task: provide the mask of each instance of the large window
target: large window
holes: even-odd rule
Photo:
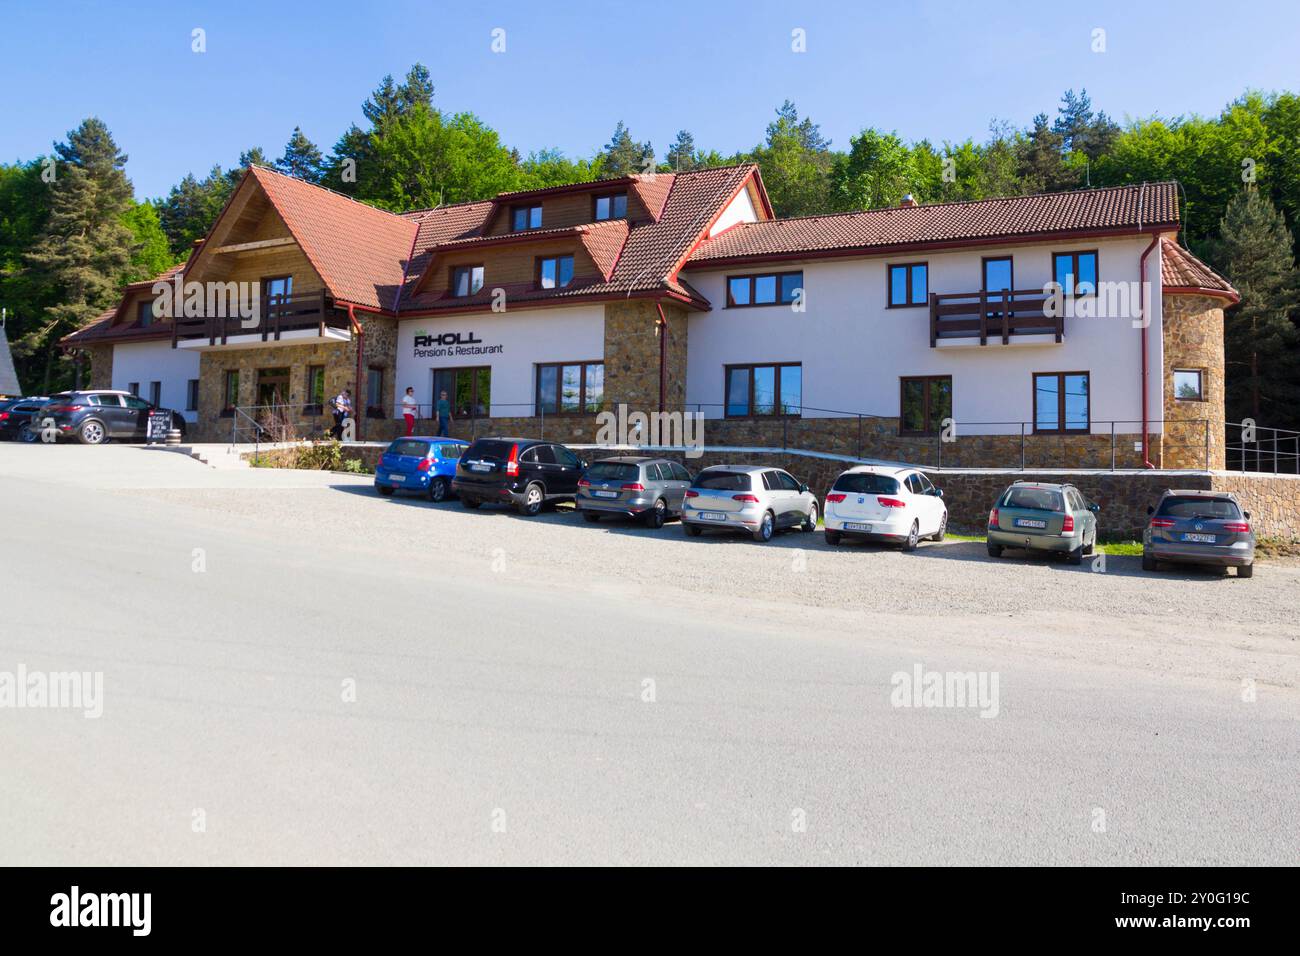
[[[517,206],[512,208],[512,230],[517,232],[538,229],[542,227],[542,205],[533,205],[531,206]]]
[[[894,308],[925,305],[928,300],[928,264],[924,262],[914,263],[894,264],[888,265],[888,307]]]
[[[800,363],[726,366],[725,373],[726,414],[729,418],[765,415],[799,416],[802,412],[802,369]]]
[[[472,266],[457,266],[452,269],[451,284],[451,295],[455,297],[465,297],[474,295],[481,289],[484,283],[484,266],[480,265]]]
[[[1090,403],[1089,376],[1087,372],[1037,373],[1033,374],[1034,394],[1034,432],[1039,433],[1087,433],[1090,429]]]
[[[308,366],[306,373],[306,385],[304,414],[311,415],[323,415],[325,402],[325,366]]]
[[[232,369],[225,372],[223,387],[223,401],[222,414],[231,415],[239,400],[239,371]]]
[[[433,382],[432,405],[435,412],[445,390],[454,417],[461,418],[487,417],[491,412],[491,367],[462,367],[458,368],[432,370]]]
[[[1053,255],[1053,275],[1055,282],[1061,285],[1064,294],[1074,296],[1090,295],[1096,292],[1098,255],[1096,251],[1085,251],[1081,252],[1057,253]]]
[[[627,218],[627,196],[625,192],[594,197],[594,219],[598,221],[605,220]]]
[[[1173,369],[1173,376],[1174,396],[1176,400],[1187,401],[1204,401],[1203,385],[1204,371],[1200,369]]]
[[[368,417],[381,418],[387,417],[384,405],[384,369],[376,367],[368,367],[366,399],[366,412]]]
[[[982,259],[983,289],[990,293],[996,293],[1004,290],[1013,291],[1014,287],[1013,261],[1011,257],[990,257]]]
[[[537,259],[537,287],[543,289],[551,289],[567,287],[573,280],[574,260],[572,255],[541,258]]]
[[[262,279],[262,291],[265,296],[275,299],[282,299],[291,295],[293,280],[291,275],[285,276],[267,277]]]
[[[952,380],[950,376],[919,376],[900,378],[900,433],[906,435],[926,435],[937,434],[943,427],[944,420],[952,417]]]
[[[540,414],[563,414],[594,413],[601,410],[603,402],[604,378],[604,362],[538,365],[536,407]]]
[[[792,303],[803,291],[803,273],[795,272],[732,276],[727,278],[727,308],[733,308]]]

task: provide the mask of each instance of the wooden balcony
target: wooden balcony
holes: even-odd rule
[[[263,296],[260,305],[260,319],[256,325],[248,325],[249,320],[239,316],[179,318],[173,322],[173,348],[183,344],[205,344],[210,347],[234,344],[242,345],[281,342],[287,338],[293,341],[316,338],[345,339],[350,336],[350,324],[346,313],[335,309],[324,291],[284,296]]]
[[[1064,325],[1063,316],[1048,316],[1047,304],[1051,299],[1040,290],[1024,291],[1006,291],[998,292],[930,294],[930,346],[936,348],[941,341],[978,339],[979,346],[988,346],[990,339],[1008,346],[1019,336],[1024,342],[1031,335],[1038,342],[1051,335],[1057,344],[1063,340]]]

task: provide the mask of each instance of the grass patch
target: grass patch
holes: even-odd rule
[[[1136,540],[1128,539],[1117,539],[1108,541],[1104,540],[1098,542],[1097,547],[1098,551],[1115,556],[1135,556],[1140,557],[1142,553],[1142,543]],[[949,531],[946,536],[946,540],[964,542],[982,543],[986,541],[986,536],[982,534],[957,533]]]

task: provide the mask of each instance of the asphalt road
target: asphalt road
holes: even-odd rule
[[[0,673],[103,672],[102,717],[57,708],[0,708],[0,864],[502,863],[1221,864],[1295,863],[1300,842],[1299,568],[1266,564],[1250,582],[1201,572],[1143,575],[1131,559],[1113,559],[1104,575],[1039,561],[991,562],[969,543],[927,547],[912,556],[875,548],[829,549],[815,536],[785,535],[771,545],[584,523],[565,513],[535,519],[373,496],[367,479],[325,474],[213,471],[167,451],[0,444]],[[917,668],[997,677],[995,707],[893,707],[894,675]]]

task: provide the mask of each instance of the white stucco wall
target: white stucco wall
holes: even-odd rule
[[[735,198],[726,206],[716,222],[709,230],[708,235],[711,238],[726,229],[740,222],[753,222],[758,218],[747,188],[743,188]]]
[[[497,417],[532,415],[537,363],[604,361],[604,304],[508,311],[504,313],[478,313],[404,320],[398,323],[396,393],[399,402],[407,387],[414,387],[417,401],[424,407],[433,403],[433,369],[475,366],[491,366],[492,416]],[[416,336],[438,336],[458,333],[465,342],[472,335],[478,342],[460,345],[435,345],[416,348]],[[475,354],[472,349],[493,350],[499,350]]]
[[[953,381],[953,414],[959,423],[1030,422],[1033,416],[1032,372],[1089,371],[1093,432],[1108,432],[1110,419],[1135,423],[1116,430],[1138,431],[1141,417],[1140,359],[1141,331],[1132,324],[1138,313],[1135,285],[1130,309],[1115,318],[1066,317],[1064,342],[1029,346],[993,344],[958,348],[930,348],[928,308],[886,309],[887,263],[928,261],[930,292],[972,292],[981,289],[983,256],[1012,255],[1016,289],[1041,289],[1052,277],[1052,253],[1097,249],[1099,281],[1138,282],[1140,257],[1150,236],[922,253],[870,259],[838,259],[714,271],[686,270],[682,275],[715,305],[710,313],[692,313],[689,328],[687,401],[717,406],[705,413],[719,416],[724,398],[724,365],[795,361],[803,364],[803,404],[808,407],[895,417],[899,412],[900,376],[949,374]],[[798,314],[788,306],[724,309],[726,276],[803,268],[806,311]],[[1149,332],[1150,420],[1161,419],[1160,256],[1154,251],[1148,259],[1151,326]],[[1020,426],[968,426],[967,433],[1016,433]]]
[[[150,396],[150,382],[161,381],[161,406],[181,413],[188,422],[196,422],[197,412],[186,409],[188,381],[199,378],[199,355],[195,352],[171,348],[171,344],[169,340],[115,345],[113,349],[112,389],[128,390],[130,383],[139,383],[139,395],[147,400]]]

